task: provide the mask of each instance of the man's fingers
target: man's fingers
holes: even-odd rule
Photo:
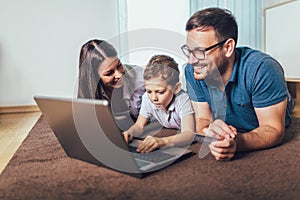
[[[204,128],[203,131],[205,134],[205,136],[212,137],[220,139],[222,139],[224,138],[213,129],[211,128]]]
[[[217,148],[228,148],[232,146],[234,142],[235,141],[231,138],[227,138],[227,139],[211,142],[213,143],[209,144]]]
[[[231,154],[222,154],[215,152],[211,151],[212,155],[214,156],[216,160],[221,161],[228,161],[234,156]]]
[[[232,134],[231,132],[231,137],[234,138],[235,138],[235,137],[237,134],[237,129],[234,127],[230,125],[229,124],[229,129],[230,127]]]
[[[236,129],[233,127],[229,125],[228,125],[223,121],[219,119],[218,119],[211,123],[209,127],[210,132],[209,134],[213,135],[218,135],[222,137],[217,137],[222,139],[226,137],[227,137],[227,135],[233,138],[235,138],[236,133]],[[213,136],[215,137],[217,136]]]
[[[235,141],[231,138],[227,139],[226,139],[219,141],[212,142],[209,146],[210,150],[211,150],[211,154],[217,159],[215,160],[223,161],[227,161],[233,158],[236,152],[236,146]]]
[[[214,124],[220,128],[221,132],[220,134],[221,134],[224,138],[226,134],[229,134],[231,137],[232,131],[232,129],[228,126],[230,125],[228,125],[223,121],[219,119],[215,120]]]

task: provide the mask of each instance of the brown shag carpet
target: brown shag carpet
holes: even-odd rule
[[[286,135],[282,144],[276,147],[265,150],[237,154],[234,160],[227,162],[218,162],[210,155],[200,160],[197,154],[187,159],[151,175],[143,179],[139,179],[81,161],[67,157],[47,123],[46,119],[42,116],[39,120],[0,176],[0,199],[203,199],[207,200],[212,199],[244,199],[254,200],[265,199],[300,199],[300,118],[294,118],[291,127],[286,130]],[[199,150],[200,144],[194,144],[190,147],[196,154]]]

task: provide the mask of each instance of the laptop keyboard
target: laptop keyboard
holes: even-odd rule
[[[135,158],[151,162],[157,163],[176,156],[177,155],[174,155],[162,152],[158,150],[148,153],[139,153],[135,150],[138,148],[131,146],[129,146],[129,148],[132,153],[134,157]]]
[[[144,160],[135,159],[135,163],[136,162],[138,168],[145,167],[143,166],[149,165],[149,162],[143,161]]]

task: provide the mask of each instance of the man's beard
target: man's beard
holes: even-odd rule
[[[220,75],[222,76],[226,71],[228,67],[229,62],[222,54],[222,60],[220,61],[221,62],[216,64],[211,62],[199,63],[199,62],[194,64],[193,66],[194,68],[194,78],[197,80],[203,80],[208,78],[209,79],[213,79],[220,76]]]
[[[221,75],[221,76],[225,73],[228,68],[229,63],[228,59],[224,58],[223,54],[222,56],[223,58],[219,66],[218,67],[219,72]]]
[[[197,63],[195,67],[195,65],[193,65],[194,69],[194,78],[197,80],[204,80],[209,74],[208,64],[206,63],[200,63],[202,64]]]

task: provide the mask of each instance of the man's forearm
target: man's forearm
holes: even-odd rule
[[[282,141],[284,134],[284,130],[280,131],[270,126],[263,126],[255,129],[249,132],[245,133],[240,133],[237,135],[235,140],[237,144],[237,150],[238,152],[245,151],[255,150],[268,148],[274,146],[278,144]]]
[[[205,135],[205,133],[203,131],[204,128],[208,128],[210,124],[211,121],[208,119],[202,118],[198,118],[196,123],[196,132],[200,134]]]

